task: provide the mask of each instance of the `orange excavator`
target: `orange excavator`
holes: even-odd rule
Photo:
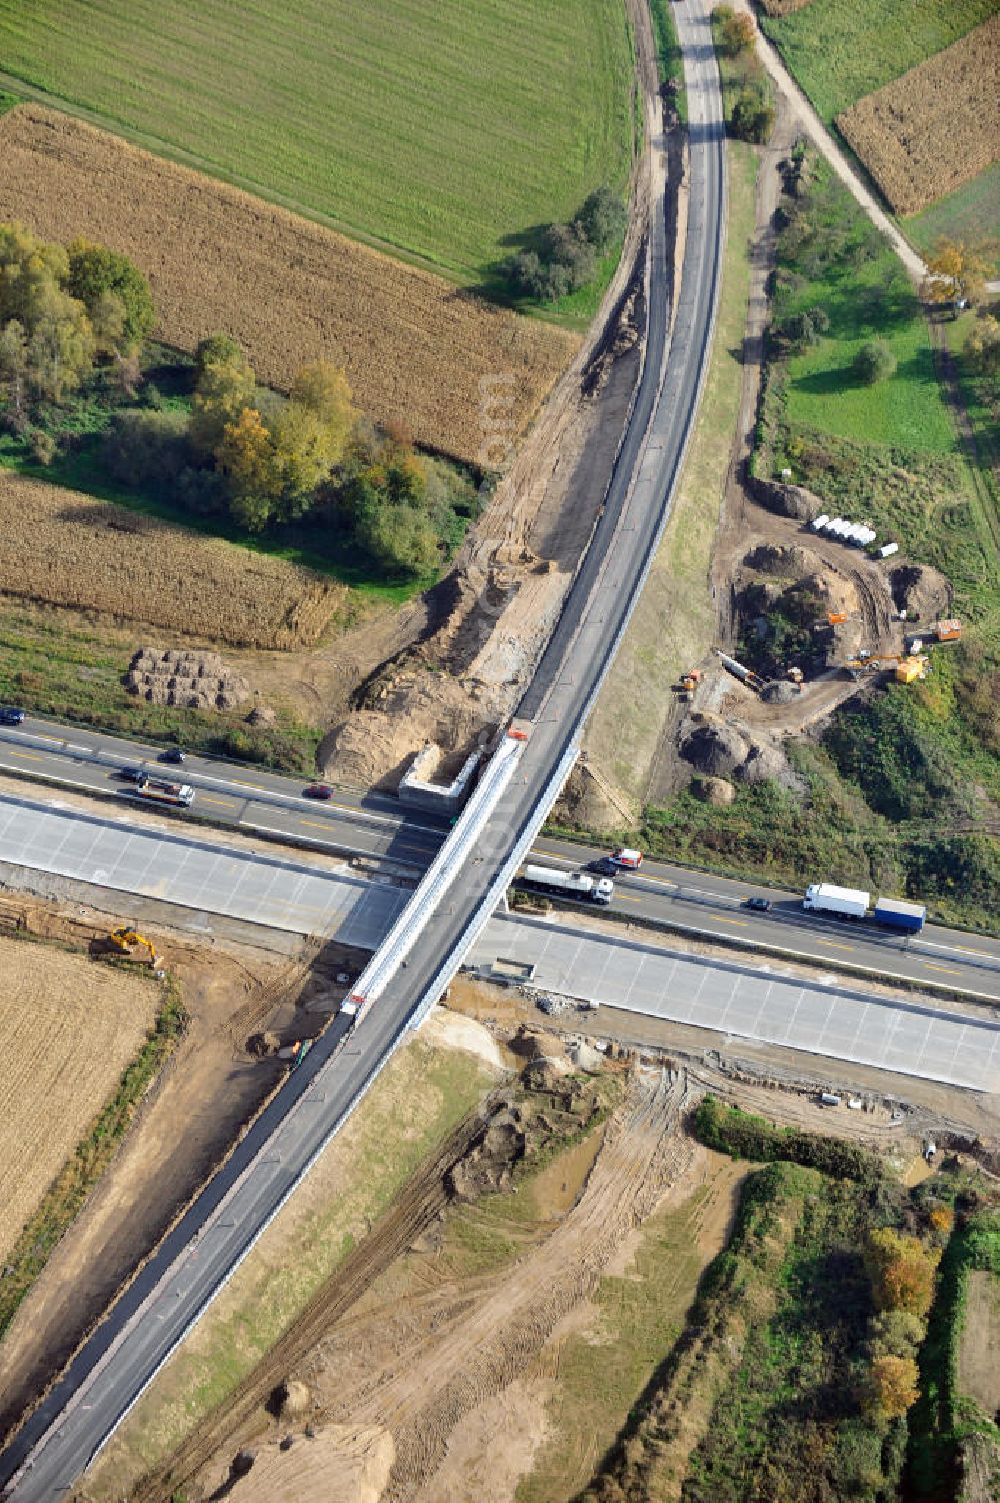
[[[134,952],[137,947],[145,948],[148,953],[148,965],[155,967],[158,959],[156,950],[152,942],[129,926],[122,926],[93,942],[92,951],[101,955],[133,959],[138,959]]]

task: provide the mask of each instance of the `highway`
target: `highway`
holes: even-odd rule
[[[41,778],[77,791],[110,796],[110,805],[140,813],[119,769],[147,764],[159,774],[179,774],[197,790],[194,808],[214,823],[277,841],[285,839],[330,852],[359,858],[415,877],[424,871],[448,834],[445,822],[404,809],[394,797],[336,786],[328,803],[304,799],[305,780],[192,755],[179,770],[157,763],[157,750],[94,730],[29,718],[20,728],[0,727],[0,768]],[[800,894],[647,860],[640,874],[620,876],[616,883],[616,905],[638,923],[678,925],[713,937],[784,949],[831,964],[864,966],[909,983],[947,986],[1000,999],[1000,940],[929,925],[918,938],[906,938],[872,927],[802,914]],[[568,867],[584,865],[607,851],[540,836],[532,847],[533,858]],[[740,909],[748,896],[767,896],[774,906],[765,916]],[[0,859],[14,860],[0,842]]]
[[[620,640],[665,525],[696,410],[713,330],[719,283],[725,207],[725,163],[721,100],[705,0],[679,0],[672,8],[684,57],[689,113],[689,203],[681,285],[668,346],[666,242],[662,195],[653,194],[647,268],[647,336],[643,371],[601,518],[520,713],[531,723],[527,741],[505,737],[448,840],[448,850],[433,862],[409,906],[356,986],[366,1004],[353,1034],[341,1019],[318,1043],[190,1211],[168,1252],[157,1254],[75,1358],[70,1368],[0,1459],[0,1484],[16,1477],[12,1495],[22,1503],[56,1499],[72,1484],[241,1260],[412,1024],[432,1006],[491,916],[519,861],[530,847],[576,758],[581,730]]]

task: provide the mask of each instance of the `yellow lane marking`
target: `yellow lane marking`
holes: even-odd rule
[[[741,927],[747,927],[748,925],[746,921],[719,915],[716,915],[717,921]]]
[[[225,807],[229,807],[233,801],[232,799],[219,798],[205,793],[199,789],[198,794],[198,799],[199,803],[211,803]]]
[[[853,952],[854,946],[843,944],[825,939],[819,939],[817,942],[824,945],[849,952]]]
[[[939,965],[931,962],[924,962],[926,968],[932,969],[939,972],[956,975],[962,975],[961,971],[957,969]]]
[[[306,819],[302,818],[297,822],[301,825],[321,829],[328,833],[330,832],[330,823],[325,821],[319,821]]]
[[[10,755],[29,760],[42,761],[46,759],[42,756],[31,752],[10,748]]]
[[[628,902],[638,904],[644,900],[637,896],[622,893],[616,895],[615,901]]]

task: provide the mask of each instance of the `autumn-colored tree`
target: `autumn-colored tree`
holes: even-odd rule
[[[730,6],[721,6],[716,9],[722,46],[725,52],[733,56],[754,48],[756,37],[756,28],[752,17],[747,12],[734,12]]]
[[[914,1358],[885,1355],[874,1358],[871,1365],[869,1386],[866,1406],[870,1412],[884,1419],[897,1418],[905,1414],[918,1397],[918,1369]]]
[[[884,1310],[873,1319],[871,1330],[870,1343],[873,1356],[911,1357],[924,1339],[927,1323],[919,1316],[903,1309]]]
[[[39,298],[28,345],[28,383],[39,396],[57,403],[77,387],[91,368],[95,349],[93,330],[83,305],[55,286],[49,286]]]
[[[964,352],[974,371],[985,376],[997,376],[1000,372],[1000,321],[992,315],[986,314],[977,318],[965,341]]]
[[[217,466],[225,477],[233,516],[251,531],[260,531],[273,516],[276,489],[271,438],[258,410],[244,407],[234,420],[226,424],[215,454]]]
[[[51,293],[61,291],[69,275],[69,258],[64,246],[43,242],[21,223],[0,224],[0,325],[15,317],[30,335],[44,310],[44,301]]]
[[[989,270],[988,264],[979,250],[961,241],[941,240],[927,262],[928,273],[921,290],[924,301],[938,305],[952,304],[963,299],[974,303],[981,300]]]
[[[198,376],[193,399],[190,432],[191,441],[196,448],[206,453],[215,454],[223,440],[227,425],[236,423],[244,409],[253,409],[256,381],[253,369],[243,351],[237,345],[235,353],[226,358],[207,362]]]
[[[924,1317],[929,1310],[933,1294],[935,1268],[940,1255],[937,1251],[928,1249],[916,1238],[887,1228],[874,1230],[869,1236],[866,1261],[872,1284],[875,1303],[880,1310],[903,1310]]]
[[[303,367],[295,377],[290,394],[291,402],[315,414],[324,427],[326,447],[332,455],[331,464],[337,462],[343,453],[358,416],[353,404],[351,391],[344,372],[325,361],[317,361]]]

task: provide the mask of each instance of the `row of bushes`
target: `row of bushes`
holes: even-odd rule
[[[710,1094],[704,1097],[693,1115],[693,1128],[696,1136],[706,1146],[735,1158],[743,1158],[758,1162],[789,1161],[836,1177],[849,1179],[864,1184],[873,1184],[883,1177],[883,1169],[878,1159],[868,1151],[833,1137],[827,1137],[797,1129],[776,1127],[762,1118],[725,1105]]]
[[[627,212],[621,196],[606,184],[593,192],[570,223],[551,223],[539,232],[533,244],[511,257],[503,269],[507,284],[517,297],[541,302],[553,302],[595,281],[599,258],[604,257],[623,237],[627,221]]]

